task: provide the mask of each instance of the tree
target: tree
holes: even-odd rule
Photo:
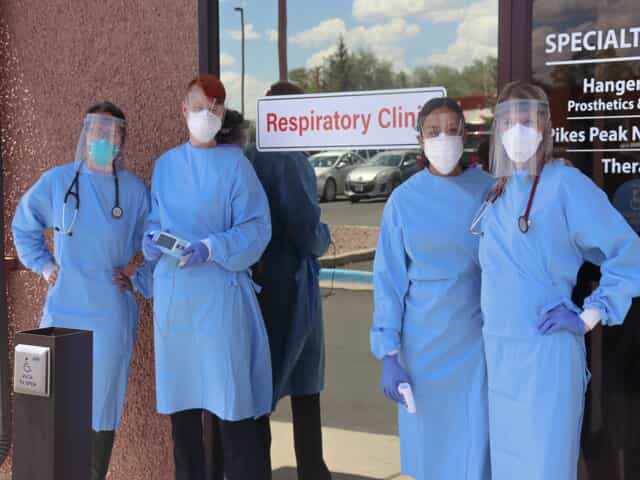
[[[393,87],[397,87],[397,80],[391,62],[379,59],[370,51],[364,50],[360,50],[352,56],[352,74],[353,90],[362,90],[383,89]]]
[[[328,91],[351,91],[354,84],[352,76],[353,64],[353,58],[346,46],[344,38],[340,35],[336,51],[327,58],[326,63],[325,77]]]
[[[483,60],[474,60],[471,64],[459,69],[445,65],[418,66],[411,72],[395,71],[391,62],[377,57],[371,50],[361,49],[355,52],[350,51],[343,38],[341,37],[333,54],[326,58],[322,64],[313,68],[300,68],[292,70],[289,74],[291,79],[308,93],[402,88],[444,86],[450,96],[460,96],[481,95],[487,98],[489,107],[494,104],[497,94],[497,58],[489,57]]]

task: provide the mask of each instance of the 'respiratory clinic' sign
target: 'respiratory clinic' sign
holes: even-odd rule
[[[442,87],[428,88],[319,94],[262,97],[257,100],[257,125],[256,138],[257,148],[262,151],[299,151],[340,149],[395,148],[413,147],[417,145],[415,128],[418,114],[423,105],[432,98],[446,96],[446,90]]]

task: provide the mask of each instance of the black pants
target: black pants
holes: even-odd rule
[[[94,431],[92,435],[92,450],[91,473],[90,480],[105,480],[109,466],[115,435],[115,431],[104,431],[96,432]]]
[[[320,403],[320,394],[304,396],[291,396],[291,404],[293,420],[294,443],[297,466],[298,480],[331,480],[331,475],[325,463],[323,455]]]
[[[271,480],[271,465],[269,453],[270,436],[267,416],[259,419],[249,419],[235,422],[231,422],[218,419],[218,426],[222,444],[224,469],[227,480]],[[176,480],[205,480],[205,462],[202,421],[202,410],[198,409],[179,412],[171,415],[174,446],[174,456],[176,475]]]
[[[293,421],[294,444],[296,459],[298,480],[331,480],[331,474],[325,463],[323,455],[320,402],[320,394],[304,396],[291,396],[291,402]],[[214,435],[218,435],[213,441],[218,450],[213,454],[214,462],[220,462],[223,439],[214,429]],[[215,480],[225,480],[222,471],[226,471],[226,464],[223,466],[218,463],[214,466],[216,473]]]

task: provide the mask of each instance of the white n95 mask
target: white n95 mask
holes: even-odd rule
[[[424,139],[423,145],[425,154],[430,164],[440,173],[446,175],[453,171],[456,167],[463,153],[463,141],[461,136],[453,136],[442,133],[436,137]]]
[[[526,163],[535,155],[543,139],[542,135],[538,129],[530,127],[518,123],[502,134],[502,144],[509,158],[514,162],[520,164]]]
[[[200,143],[208,143],[212,141],[222,126],[222,122],[221,118],[206,109],[188,112],[187,121],[188,128],[193,138]]]

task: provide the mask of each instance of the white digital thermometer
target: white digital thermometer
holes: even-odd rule
[[[190,243],[166,232],[156,232],[153,237],[153,240],[156,246],[164,253],[179,259],[183,256],[184,251],[190,246]]]
[[[412,414],[416,413],[416,406],[411,387],[409,383],[402,383],[398,385],[398,390],[404,399],[408,414]]]

